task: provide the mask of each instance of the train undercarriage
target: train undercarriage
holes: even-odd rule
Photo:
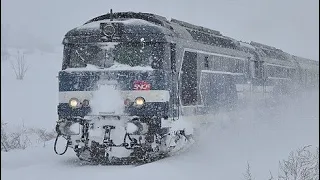
[[[58,136],[57,136],[54,148],[56,153],[60,155],[64,154],[68,148],[72,148],[75,152],[79,159],[89,162],[98,164],[111,165],[143,164],[164,158],[174,154],[190,146],[193,142],[192,131],[182,127],[180,128],[174,127],[174,121],[167,119],[152,117],[135,117],[110,115],[100,116],[90,116],[82,118],[74,118],[62,119],[57,122],[56,129]],[[60,153],[56,151],[57,140],[62,137],[68,141],[64,152]]]

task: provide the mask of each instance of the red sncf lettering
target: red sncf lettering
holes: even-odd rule
[[[151,84],[145,81],[134,81],[133,88],[135,90],[150,90],[151,88]]]

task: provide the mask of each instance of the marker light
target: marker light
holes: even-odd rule
[[[85,99],[84,101],[83,99],[82,105],[85,107],[89,106],[89,100]]]
[[[127,106],[129,106],[131,103],[130,99],[125,99],[124,101],[124,105]]]

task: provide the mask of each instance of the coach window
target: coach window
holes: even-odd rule
[[[232,63],[233,65],[233,59],[229,58],[226,58],[226,59],[225,63],[226,61],[225,67],[226,65],[225,70],[228,72],[232,72],[233,67]]]
[[[275,70],[273,66],[267,66],[268,68],[268,76],[270,77],[274,77]]]
[[[288,70],[290,69],[286,68],[283,68],[283,76],[284,78],[288,78],[288,73],[289,75]]]
[[[281,67],[280,70],[282,79],[283,78],[285,77],[286,69],[286,68]]]
[[[240,68],[241,64],[240,66],[240,60],[236,59],[235,62],[236,66],[235,64],[235,71],[233,72],[238,73],[240,72]]]
[[[205,69],[209,69],[209,61],[207,55],[204,59],[204,65]]]
[[[240,73],[244,73],[245,66],[245,62],[243,60],[239,60],[239,67],[238,72]]]
[[[236,59],[235,62],[236,60],[236,64],[235,73],[243,73],[244,69],[244,62],[242,60]]]
[[[282,67],[278,67],[278,77],[283,78],[284,76],[284,68]]]
[[[277,75],[278,73],[277,77],[282,78],[283,76],[283,68],[281,67],[277,67]]]
[[[237,63],[235,62],[238,60],[230,58],[229,57],[230,61],[229,64],[230,62],[229,66],[230,64],[229,72],[233,72],[232,73],[236,72],[236,67]]]
[[[285,77],[285,68],[281,67],[279,68],[280,72],[280,77],[283,78]]]
[[[275,73],[274,77],[279,77],[279,71],[280,73],[279,68],[280,67],[274,67],[275,71],[274,73]]]
[[[291,69],[290,68],[286,68],[287,72],[286,71],[286,76],[287,78],[291,78]]]
[[[270,77],[271,73],[270,75],[271,72],[271,70],[270,66],[266,66],[265,68],[266,72],[266,77]]]
[[[230,62],[231,64],[230,58],[222,57],[223,71],[228,72],[229,70]]]
[[[214,70],[217,71],[222,71],[222,64],[221,57],[218,56],[214,56]]]

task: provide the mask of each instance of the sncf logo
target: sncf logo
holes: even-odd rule
[[[133,85],[133,89],[136,90],[150,90],[151,88],[151,84],[145,81],[134,81]]]

